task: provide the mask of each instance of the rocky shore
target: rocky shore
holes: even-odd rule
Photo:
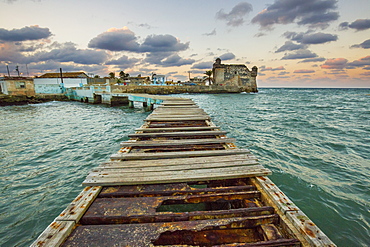
[[[17,105],[33,104],[46,102],[51,101],[69,101],[68,97],[66,95],[62,94],[53,94],[30,96],[16,96],[0,94],[0,106]]]

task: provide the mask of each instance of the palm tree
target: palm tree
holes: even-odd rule
[[[208,77],[209,85],[211,85],[211,78],[213,71],[211,70],[207,71],[205,73]]]

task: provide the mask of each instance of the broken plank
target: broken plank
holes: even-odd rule
[[[172,137],[191,136],[202,136],[213,135],[215,136],[220,135],[224,135],[228,133],[227,131],[192,131],[190,132],[170,132],[150,133],[138,133],[130,134],[127,136],[131,138],[150,137]]]
[[[153,184],[166,183],[188,182],[210,180],[230,179],[239,178],[261,176],[271,175],[271,170],[259,166],[255,169],[243,167],[210,169],[197,171],[191,170],[173,172],[175,171],[167,172],[163,172],[161,176],[160,173],[150,174],[145,174],[149,176],[146,176],[142,173],[140,177],[130,173],[124,174],[100,175],[101,176],[88,175],[82,185],[104,186],[121,185]]]
[[[213,156],[219,156],[228,155],[243,154],[250,153],[249,150],[245,149],[228,149],[226,150],[218,150],[196,151],[173,152],[151,153],[117,153],[110,156],[111,160],[127,160],[132,159],[136,160],[153,159],[180,158],[190,157]]]
[[[122,142],[121,145],[123,147],[147,147],[160,146],[191,145],[200,144],[227,143],[232,143],[236,141],[236,139],[234,138],[213,138],[211,139],[189,139],[175,140],[155,141],[132,141]]]

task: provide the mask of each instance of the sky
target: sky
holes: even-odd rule
[[[17,76],[16,65],[23,76],[35,76],[50,72],[58,72],[60,67],[66,72],[83,71],[92,76],[98,75],[103,78],[113,71],[118,77],[120,70],[131,75],[129,76],[160,74],[166,75],[168,80],[185,81],[190,77],[203,77],[206,70],[211,70],[215,59],[219,57],[224,64],[244,64],[250,69],[254,66],[258,67],[257,83],[259,87],[370,87],[370,0],[252,0],[246,1],[220,0],[81,0],[0,0],[0,76],[7,75],[7,65],[12,76]]]

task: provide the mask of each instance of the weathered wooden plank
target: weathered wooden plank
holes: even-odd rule
[[[147,118],[147,119],[160,118],[177,119],[190,119],[195,117],[196,118],[201,118],[208,119],[210,118],[208,114],[193,114],[189,115],[185,114],[169,114],[165,113],[163,114],[150,114]]]
[[[194,164],[194,165],[210,163],[219,162],[229,163],[227,162],[249,161],[251,162],[258,161],[256,157],[250,154],[241,154],[237,155],[216,156],[216,159],[214,156],[204,157],[193,157],[168,159],[146,160],[135,160],[117,161],[105,162],[98,167],[113,168],[125,168],[146,167],[157,167],[179,165],[190,165]],[[214,160],[217,159],[217,161]]]
[[[96,175],[92,173],[88,175],[82,185],[97,185],[102,186],[123,185],[146,184],[171,183],[178,182],[200,181],[207,180],[213,180],[226,179],[239,178],[261,176],[270,175],[271,171],[259,165],[257,166],[247,166],[224,168],[194,170],[154,172],[137,174],[138,173],[117,173],[113,174],[105,173],[101,175]]]
[[[122,141],[121,146],[126,147],[144,147],[163,146],[186,145],[204,144],[223,143],[232,143],[236,141],[236,139],[234,138],[214,138],[212,139],[189,139],[175,140],[155,141],[131,141],[123,142]]]
[[[157,117],[182,117],[205,116],[209,116],[209,115],[203,112],[168,112],[165,111],[161,112],[154,112],[148,116],[153,117],[153,116]]]
[[[148,116],[144,121],[184,121],[201,120],[208,120],[211,118],[208,116],[192,116],[176,117],[158,117],[154,116],[152,117]]]
[[[220,129],[220,127],[216,126],[208,126],[206,127],[181,127],[163,128],[139,128],[135,129],[135,131],[150,132],[157,132],[174,131],[190,131],[201,130],[205,130]]]
[[[207,163],[195,164],[180,164],[182,163],[171,165],[165,165],[153,167],[153,166],[136,167],[114,166],[116,167],[110,166],[107,167],[103,166],[98,166],[97,168],[93,168],[90,172],[97,172],[104,173],[107,171],[112,172],[129,173],[133,173],[138,172],[136,173],[150,172],[167,171],[188,170],[216,168],[221,168],[237,166],[249,166],[256,165],[259,163],[255,160],[245,160],[241,161],[218,162],[216,161],[212,163],[211,162]]]
[[[196,103],[189,101],[180,102],[174,101],[173,102],[169,101],[167,102],[162,102],[161,105],[168,106],[176,105],[174,106],[183,105],[196,105]]]
[[[300,210],[296,210],[298,211],[288,211],[286,214],[287,217],[293,224],[297,229],[303,236],[308,243],[312,246],[322,246],[333,247],[337,246],[317,227],[301,210]]]
[[[67,207],[56,219],[56,220],[61,221],[73,221],[77,223],[94,200],[98,195],[102,187],[98,186],[92,187],[88,186],[70,203]]]
[[[246,149],[229,149],[225,150],[218,150],[196,151],[173,152],[153,153],[119,153],[111,155],[110,158],[113,160],[127,160],[132,159],[136,160],[153,159],[177,158],[193,157],[210,156],[221,156],[226,155],[245,154],[250,153],[250,151]]]
[[[177,108],[181,109],[190,108],[199,108],[199,106],[197,105],[166,105],[168,106],[163,105],[159,105],[156,109],[160,108],[162,109],[163,107],[163,109],[167,108],[165,109],[170,108]]]
[[[53,221],[39,236],[31,245],[31,247],[39,247],[60,246],[71,233],[73,229],[74,226],[76,225],[74,221]]]
[[[282,212],[284,214],[288,211],[295,211],[299,210],[299,209],[272,181],[267,177],[257,177],[252,179],[251,179],[255,184],[257,186],[262,190],[266,192],[266,193],[270,198],[270,199]]]
[[[149,133],[138,133],[130,134],[127,136],[131,138],[150,137],[171,137],[192,136],[205,136],[212,135],[216,136],[220,135],[224,135],[228,133],[227,131],[190,131],[188,132],[169,132]]]

